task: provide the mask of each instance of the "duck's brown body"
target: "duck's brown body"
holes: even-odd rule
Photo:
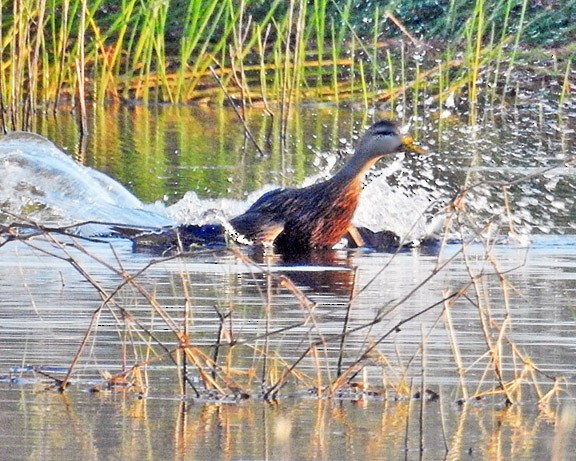
[[[232,219],[231,223],[237,232],[257,243],[273,243],[280,252],[299,252],[317,248],[331,248],[340,241],[350,228],[352,218],[357,207],[362,186],[361,182],[367,170],[385,155],[400,151],[404,147],[418,151],[412,144],[411,138],[401,138],[395,125],[388,121],[381,121],[374,124],[360,140],[354,156],[336,175],[327,181],[300,189],[282,189],[274,190],[260,197],[244,214]]]
[[[360,179],[343,183],[333,179],[301,189],[278,189],[265,194],[245,213],[231,220],[233,226],[239,233],[256,242],[273,242],[280,251],[289,250],[305,250],[313,248],[330,248],[337,244],[347,232],[358,203],[361,186]]]

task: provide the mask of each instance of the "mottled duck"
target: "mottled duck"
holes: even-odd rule
[[[411,137],[402,135],[394,122],[383,120],[373,124],[359,140],[354,155],[331,179],[301,189],[287,188],[273,190],[263,195],[243,214],[231,219],[231,224],[237,232],[257,244],[269,245],[273,244],[280,253],[300,253],[315,249],[324,249],[331,248],[353,229],[351,221],[357,207],[362,187],[362,181],[367,171],[382,157],[402,151],[424,152],[414,144]]]

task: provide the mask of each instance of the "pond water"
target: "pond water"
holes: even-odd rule
[[[84,459],[504,459],[571,459],[570,444],[576,434],[576,264],[574,147],[576,111],[568,106],[563,110],[541,103],[499,113],[487,112],[474,127],[459,117],[412,117],[410,129],[429,156],[398,158],[380,164],[370,174],[354,221],[375,231],[390,230],[417,244],[395,253],[363,249],[343,249],[314,254],[304,261],[257,254],[248,247],[198,248],[181,255],[134,251],[130,240],[108,236],[109,223],[157,227],[185,223],[226,222],[271,187],[309,184],[329,175],[344,162],[362,128],[384,115],[324,106],[305,107],[286,125],[260,112],[249,113],[248,122],[258,150],[230,109],[175,107],[111,109],[91,114],[90,136],[80,141],[74,116],[38,117],[34,129],[69,153],[67,157],[46,141],[20,135],[0,141],[2,225],[0,268],[0,441],[3,459],[77,458],[80,450]],[[440,239],[436,246],[418,246],[417,242],[432,233]],[[70,384],[63,393],[55,390],[64,379]],[[34,226],[61,226],[50,232]]]

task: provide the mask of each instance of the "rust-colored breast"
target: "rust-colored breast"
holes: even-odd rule
[[[325,183],[316,188],[310,188],[303,197],[298,208],[293,210],[291,217],[286,221],[284,230],[275,242],[282,250],[316,248],[329,248],[337,244],[346,233],[357,206],[361,188],[359,183],[348,184],[344,187],[340,184],[329,184]]]
[[[325,212],[319,220],[311,236],[311,244],[315,247],[331,247],[338,243],[346,233],[350,224],[358,203],[359,196],[359,192],[350,187],[341,192],[332,204],[326,208]]]

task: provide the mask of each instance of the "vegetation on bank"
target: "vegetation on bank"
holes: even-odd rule
[[[541,78],[558,82],[558,96],[564,97],[571,73],[576,25],[569,20],[576,15],[576,2],[504,0],[391,1],[387,2],[339,0],[202,0],[149,1],[133,0],[26,0],[2,3],[0,38],[4,70],[0,75],[1,123],[5,130],[28,126],[31,113],[38,108],[57,108],[71,104],[85,113],[85,102],[101,105],[113,102],[174,103],[207,102],[221,104],[233,100],[241,108],[258,104],[285,117],[293,104],[303,100],[360,101],[367,107],[379,101],[408,97],[417,110],[423,88],[441,104],[456,91],[466,91],[472,114],[480,95],[499,101],[515,88],[514,70],[526,65]]]

